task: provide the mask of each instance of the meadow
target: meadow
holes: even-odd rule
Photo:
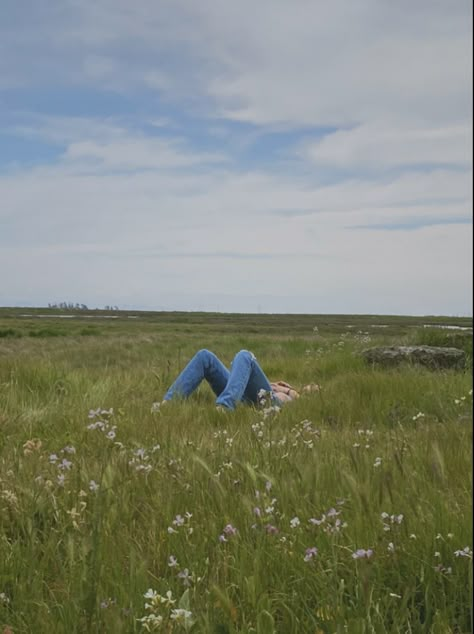
[[[473,630],[472,595],[472,331],[438,328],[443,324],[472,328],[472,319],[331,315],[244,315],[0,309],[0,632],[14,634],[171,632],[268,634],[465,633]],[[164,392],[189,358],[202,347],[212,350],[228,363],[240,348],[253,351],[271,380],[283,379],[298,387],[314,381],[322,388],[276,411],[242,405],[233,413],[216,412],[212,391],[205,384],[187,401],[158,406]],[[412,365],[390,370],[367,366],[358,353],[371,345],[410,343],[464,347],[469,358],[465,371],[434,371]]]

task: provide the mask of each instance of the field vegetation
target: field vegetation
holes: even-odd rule
[[[235,315],[192,313],[137,313],[43,309],[0,309],[0,629],[14,634],[171,632],[216,633],[324,633],[471,633],[472,629],[472,331],[441,329],[441,324],[472,328],[471,318],[310,315]],[[271,380],[284,379],[297,387],[314,382],[322,387],[277,411],[243,406],[228,414],[216,411],[212,392],[205,384],[187,401],[158,406],[164,392],[190,357],[202,347],[215,351],[228,364],[239,349],[252,349]],[[371,345],[412,343],[461,346],[469,356],[465,371],[434,371],[414,366],[388,370],[367,366],[358,353]]]

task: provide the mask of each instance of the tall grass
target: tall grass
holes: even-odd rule
[[[134,332],[80,339],[76,337],[4,339],[0,364],[0,624],[15,632],[122,633],[149,631],[218,633],[471,632],[472,544],[471,499],[472,384],[470,372],[432,372],[419,367],[385,371],[368,368],[356,353],[370,342],[358,335],[335,336],[238,334],[222,336],[205,328],[164,334],[159,328],[141,333]],[[228,362],[239,348],[253,349],[271,379],[283,378],[297,385],[319,381],[322,392],[304,397],[275,413],[242,406],[228,415],[215,411],[212,392],[204,385],[190,400],[152,407],[187,360],[200,347],[210,347]]]

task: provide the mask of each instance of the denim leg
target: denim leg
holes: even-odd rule
[[[258,392],[262,389],[271,392],[271,387],[269,381],[255,359],[255,355],[248,351],[242,349],[235,357],[232,363],[230,374],[224,390],[216,400],[216,404],[222,405],[229,409],[234,409],[237,402],[244,400],[256,403],[258,402]]]
[[[217,397],[225,389],[229,376],[229,371],[217,357],[216,355],[205,349],[198,351],[170,387],[165,395],[163,400],[170,400],[175,396],[188,397],[199,385],[203,379],[206,379]]]

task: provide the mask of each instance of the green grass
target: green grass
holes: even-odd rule
[[[357,316],[242,316],[187,314],[145,314],[134,320],[123,313],[118,320],[71,320],[20,318],[11,310],[0,313],[0,327],[24,334],[0,339],[0,624],[16,633],[123,633],[147,631],[138,620],[147,615],[164,618],[158,632],[247,633],[462,633],[472,631],[472,556],[455,556],[455,552],[472,546],[472,372],[433,372],[416,366],[387,371],[367,367],[357,353],[369,345],[420,342],[422,319]],[[243,406],[228,415],[216,412],[210,388],[204,386],[187,402],[171,402],[153,413],[152,407],[193,353],[206,346],[228,362],[241,347],[253,350],[271,379],[283,378],[296,385],[318,381],[322,392],[307,396],[266,417],[261,410]],[[171,590],[174,606],[143,597],[149,588],[164,597]],[[169,618],[178,605],[192,614],[181,623]],[[113,414],[88,418],[89,409],[113,407]],[[34,329],[61,331],[63,336],[28,336]],[[352,558],[357,549],[373,549],[371,558]],[[100,418],[109,426],[105,431],[87,427]],[[369,324],[391,323],[389,329],[370,329]],[[168,566],[172,555],[179,565]],[[114,425],[115,438],[106,437]]]

